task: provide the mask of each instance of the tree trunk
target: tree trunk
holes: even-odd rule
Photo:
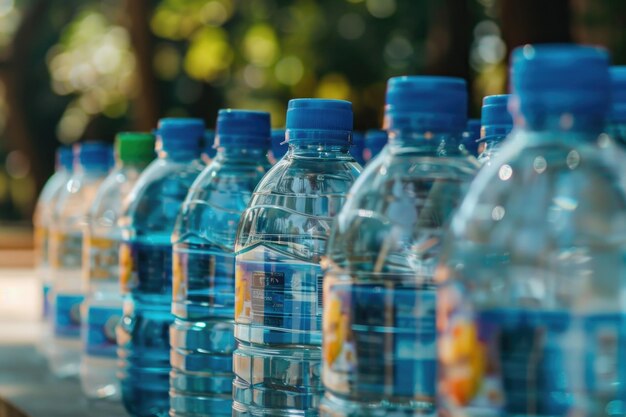
[[[427,38],[427,56],[425,70],[426,74],[461,77],[468,81],[469,92],[473,91],[469,60],[470,49],[472,40],[471,29],[472,20],[470,8],[467,1],[459,0],[431,0],[429,4],[430,14],[432,23],[429,28]]]
[[[518,46],[530,43],[565,43],[572,42],[571,25],[571,13],[569,0],[501,0],[500,4],[501,24],[502,35],[509,52]]]
[[[135,128],[144,131],[149,131],[155,127],[161,113],[159,104],[160,100],[157,85],[157,81],[152,68],[153,56],[153,39],[149,24],[152,6],[150,0],[126,0],[126,7],[128,14],[128,22],[127,26],[129,31],[136,58],[139,90],[134,102],[135,118]]]
[[[467,1],[451,0],[436,0],[430,2],[429,6],[432,24],[429,29],[427,37],[427,58],[425,70],[428,74],[454,76],[470,79],[469,55],[471,42],[471,19],[470,10]]]
[[[47,0],[39,0],[31,5],[27,10],[10,44],[0,62],[0,78],[4,85],[8,112],[5,133],[9,145],[9,149],[23,152],[31,164],[31,172],[35,180],[37,190],[42,188],[47,178],[47,174],[51,171],[54,163],[53,159],[49,157],[52,153],[52,149],[42,149],[35,145],[33,130],[29,125],[26,109],[26,102],[30,99],[27,95],[27,70],[29,63],[29,57],[41,20],[45,17],[51,2]],[[45,141],[52,145],[53,141]]]

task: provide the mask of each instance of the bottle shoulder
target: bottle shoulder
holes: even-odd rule
[[[93,173],[76,173],[71,176],[66,184],[57,195],[52,214],[52,227],[61,230],[80,230],[86,225],[89,211],[100,186],[106,177],[106,173],[97,174]]]
[[[327,253],[331,264],[362,272],[376,269],[381,272],[407,273],[430,268],[441,239],[453,216],[464,197],[477,171],[475,162],[467,158],[424,155],[408,152],[390,152],[371,162],[354,185],[333,226],[329,240]]]
[[[252,192],[258,183],[268,171],[269,167],[261,164],[224,164],[214,160],[212,163],[205,167],[192,184],[187,197],[187,201],[191,201],[204,200],[209,201],[213,198],[223,199],[222,193],[232,193],[234,198],[240,192],[247,194]]]
[[[187,242],[206,243],[213,243],[232,251],[234,244],[235,235],[240,218],[250,200],[255,187],[265,172],[265,167],[261,165],[249,164],[245,165],[211,164],[201,173],[191,187],[183,204],[175,226],[173,237],[175,243]]]
[[[516,230],[532,231],[544,242],[557,240],[562,241],[566,236],[573,241],[578,237],[587,236],[584,238],[613,236],[616,230],[626,231],[626,195],[624,191],[624,174],[607,158],[608,154],[596,145],[596,141],[538,140],[522,135],[513,138],[502,145],[498,153],[481,170],[473,183],[465,200],[452,224],[452,233],[457,236],[470,236],[477,239],[488,240],[497,235],[512,234]]]
[[[427,157],[416,155],[389,154],[374,160],[366,167],[349,192],[349,197],[343,212],[358,209],[365,209],[372,204],[376,204],[390,196],[418,199],[426,198],[429,196],[420,196],[418,192],[421,189],[429,190],[434,187],[438,188],[447,187],[467,188],[475,177],[478,170],[477,163],[469,158],[463,157]]]
[[[89,211],[89,216],[90,228],[94,231],[104,228],[113,228],[117,227],[117,221],[123,212],[126,196],[129,195],[140,174],[140,170],[132,168],[117,168],[112,171],[102,183],[97,192],[92,205]]]
[[[36,226],[44,226],[49,224],[56,200],[61,191],[67,183],[70,177],[68,173],[64,171],[58,171],[51,176],[44,186],[37,201],[33,215],[33,224]]]
[[[254,194],[278,194],[294,196],[320,196],[338,194],[345,194],[360,174],[361,170],[360,165],[352,160],[346,158],[326,160],[319,158],[298,158],[290,156],[286,156],[270,169],[260,182],[256,189]]]
[[[181,206],[187,195],[188,191],[192,184],[204,167],[200,160],[194,160],[190,162],[182,162],[158,159],[152,162],[139,177],[126,198],[120,222],[121,227],[132,228],[137,234],[154,233],[166,235],[170,234]]]

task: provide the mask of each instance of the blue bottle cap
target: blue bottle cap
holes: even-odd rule
[[[460,78],[432,76],[402,76],[389,79],[387,86],[384,128],[390,130],[399,130],[406,129],[421,132],[462,132],[467,122],[467,88],[465,80]]]
[[[216,153],[215,145],[215,131],[211,129],[206,129],[203,136],[203,147],[202,153],[206,155],[210,158],[214,157]]]
[[[288,149],[288,145],[284,144],[285,140],[285,133],[286,133],[285,129],[271,129],[271,148],[273,157],[277,160],[283,157],[286,153]]]
[[[165,118],[159,120],[158,127],[154,133],[157,137],[156,146],[156,151],[163,151],[167,153],[174,151],[190,151],[200,153],[205,127],[203,120],[195,118]]]
[[[370,154],[368,159],[375,157],[384,147],[387,143],[388,139],[388,134],[386,130],[378,129],[371,129],[366,132],[365,137],[365,147],[366,151]]]
[[[579,115],[596,124],[603,124],[609,109],[610,96],[609,67],[609,58],[606,50],[596,47],[572,45],[567,44],[555,45],[526,45],[515,49],[512,54],[511,63],[511,88],[512,94],[510,106],[513,114],[521,114],[529,125],[540,123],[549,115],[558,116],[565,114]]]
[[[109,144],[99,141],[86,141],[84,142],[76,143],[73,147],[74,160],[85,169],[100,168],[108,169],[111,165],[113,151],[113,147]]]
[[[626,66],[614,66],[610,68],[611,91],[612,95],[612,103],[609,120],[613,123],[626,123]]]
[[[353,115],[351,102],[342,100],[318,99],[294,99],[289,101],[286,118],[286,138],[289,143],[334,144],[341,145],[350,143],[353,125]]]
[[[73,167],[74,157],[72,147],[67,145],[61,145],[57,150],[56,155],[57,163],[59,167],[71,172]]]
[[[481,120],[482,125],[481,130],[481,141],[488,139],[495,136],[502,137],[508,135],[513,126],[513,120],[511,115],[508,110],[508,103],[510,96],[509,94],[503,94],[501,95],[493,95],[484,97],[482,105]]]
[[[222,109],[218,112],[215,142],[215,147],[232,146],[252,146],[267,149],[269,148],[270,128],[270,117],[269,113],[265,112],[246,110],[228,109]]]

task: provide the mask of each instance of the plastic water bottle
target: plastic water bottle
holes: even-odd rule
[[[111,146],[100,142],[84,142],[73,147],[75,165],[72,174],[66,185],[58,195],[52,214],[50,232],[49,259],[51,268],[52,286],[50,293],[54,334],[49,347],[49,364],[53,373],[61,377],[78,375],[81,347],[80,334],[81,317],[80,306],[84,297],[84,289],[81,278],[82,266],[82,252],[83,230],[87,223],[88,212],[98,189],[110,169]]]
[[[125,210],[120,220],[123,238],[120,250],[120,276],[122,291],[128,295],[124,301],[123,316],[117,328],[118,353],[123,402],[128,412],[135,416],[163,416],[169,414],[169,388],[170,356],[169,327],[173,320],[171,312],[172,290],[172,258],[171,235],[181,206],[191,185],[205,166],[200,159],[202,137],[204,133],[204,124],[201,119],[167,118],[160,120],[156,135],[157,158],[143,171],[127,199]]]
[[[350,197],[337,217],[328,245],[324,283],[324,314],[323,379],[326,392],[321,408],[323,416],[385,416],[434,415],[436,392],[436,346],[434,273],[440,254],[444,234],[476,171],[476,164],[461,152],[459,145],[466,124],[467,86],[461,78],[406,76],[389,79],[387,89],[384,126],[389,131],[389,143],[385,151],[368,165],[350,192]]]
[[[358,164],[365,165],[366,161],[364,159],[365,137],[364,133],[359,132],[355,131],[354,130],[352,138],[352,145],[350,149],[350,152]]]
[[[469,119],[466,127],[463,133],[461,142],[462,148],[462,152],[467,153],[472,156],[477,157],[479,153],[478,150],[479,146],[478,141],[481,135],[481,119]]]
[[[39,196],[33,217],[34,233],[34,245],[36,274],[41,284],[42,292],[42,322],[41,335],[37,347],[44,356],[48,356],[48,349],[52,332],[52,324],[50,320],[50,312],[49,293],[51,286],[51,273],[48,259],[50,232],[53,210],[58,196],[71,176],[73,161],[72,147],[62,146],[56,151],[56,161],[55,172],[47,181]]]
[[[511,74],[512,85],[511,110],[517,127],[503,145],[495,162],[482,168],[453,221],[439,272],[438,308],[441,415],[454,416],[623,416],[626,412],[626,361],[624,288],[626,241],[626,195],[619,185],[620,176],[598,144],[609,108],[610,95],[607,53],[599,48],[568,45],[527,45],[513,51]]]
[[[122,213],[124,199],[130,192],[141,172],[154,157],[154,136],[146,133],[128,133],[117,134],[115,145],[115,167],[101,185],[95,197],[89,212],[89,222],[84,231],[83,246],[83,276],[86,294],[82,307],[82,335],[83,348],[80,371],[82,390],[88,398],[118,400],[120,396],[119,382],[116,375],[117,349],[115,329],[122,315],[122,298],[119,288],[119,250],[122,234],[117,222]]]
[[[365,137],[365,145],[363,151],[363,158],[365,163],[367,164],[375,157],[379,154],[388,142],[388,135],[386,130],[378,129],[371,129],[366,132]]]
[[[193,184],[182,207],[172,238],[173,245],[174,279],[172,309],[175,319],[170,331],[171,343],[170,416],[230,416],[232,412],[232,355],[235,348],[233,321],[235,298],[235,261],[234,250],[236,233],[240,218],[250,199],[256,185],[270,166],[267,156],[270,136],[270,113],[241,110],[220,110],[217,119],[217,138],[218,151],[214,160],[200,175]]]
[[[271,129],[271,145],[269,159],[273,166],[278,160],[279,160],[287,153],[288,147],[285,143],[285,129]]]
[[[612,66],[610,70],[612,104],[608,120],[608,132],[612,139],[618,143],[623,148],[626,144],[626,66]],[[618,163],[623,164],[623,160]]]
[[[216,154],[216,149],[214,148],[215,130],[206,129],[203,138],[203,147],[201,157],[203,161],[208,166]]]
[[[481,130],[481,137],[478,141],[479,147],[479,153],[478,160],[483,165],[489,163],[496,155],[499,151],[501,142],[506,138],[512,129],[513,125],[513,120],[507,108],[508,102],[510,95],[506,94],[502,95],[493,95],[484,97],[482,107],[481,121],[482,125]]]
[[[289,146],[288,153],[266,174],[257,187],[250,203],[243,215],[236,242],[235,336],[239,344],[234,354],[233,416],[315,416],[322,393],[321,374],[321,359],[322,271],[320,265],[333,219],[344,203],[347,193],[360,171],[360,167],[349,153],[353,117],[351,103],[339,100],[297,99],[289,102],[287,113],[286,135]]]

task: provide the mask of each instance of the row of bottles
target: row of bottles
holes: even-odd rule
[[[383,130],[370,131],[360,139],[353,130],[352,104],[342,100],[294,99],[288,104],[285,130],[271,130],[269,113],[231,109],[218,112],[216,132],[208,132],[199,119],[163,119],[152,134],[121,133],[116,140],[116,167],[111,171],[111,150],[100,143],[86,142],[59,153],[59,168],[42,193],[35,217],[39,270],[49,302],[49,323],[41,347],[56,375],[70,375],[79,371],[84,392],[91,398],[121,398],[129,413],[136,416],[381,416],[386,415],[507,416],[617,416],[626,413],[626,369],[621,275],[626,271],[626,180],[621,161],[626,133],[626,67],[609,69],[607,52],[590,46],[525,46],[512,53],[511,94],[484,97],[481,122],[467,121],[467,83],[454,77],[408,76],[388,80]]]

